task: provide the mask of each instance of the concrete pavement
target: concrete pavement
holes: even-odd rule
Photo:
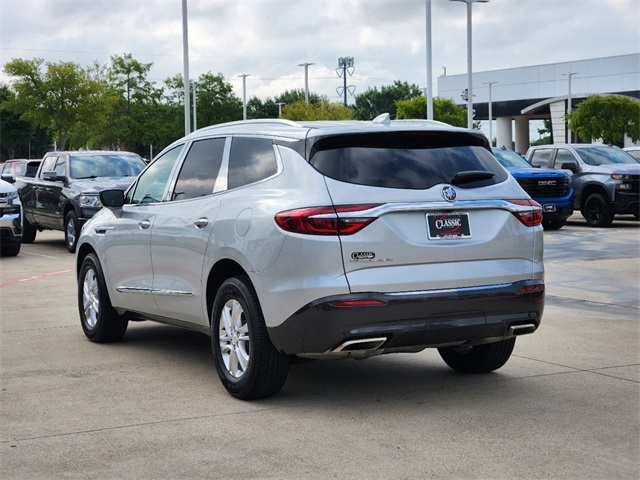
[[[640,229],[637,220],[616,221],[611,229],[591,229],[577,215],[562,230],[545,233],[548,295],[542,327],[535,334],[519,338],[511,360],[496,373],[478,376],[460,375],[449,369],[433,349],[417,354],[390,355],[361,361],[309,362],[293,365],[284,390],[274,398],[253,402],[236,401],[226,393],[216,377],[208,336],[148,322],[131,324],[123,341],[110,345],[94,345],[84,337],[78,319],[73,255],[66,252],[61,232],[44,232],[16,258],[0,258],[0,476],[4,479],[228,479],[422,479],[426,478],[567,479],[635,479],[640,468]]]

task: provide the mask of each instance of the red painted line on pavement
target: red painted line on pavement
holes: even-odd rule
[[[66,270],[38,275],[23,279],[16,280],[0,284],[0,288],[11,286],[22,283],[41,279],[47,277],[55,276],[68,273],[74,272],[73,268]]]

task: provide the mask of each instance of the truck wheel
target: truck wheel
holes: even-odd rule
[[[485,373],[499,369],[507,362],[511,355],[515,344],[515,336],[498,342],[473,346],[452,347],[440,348],[438,350],[443,360],[453,369],[459,372],[466,373]]]
[[[557,220],[553,221],[549,220],[551,221],[543,221],[543,228],[546,230],[557,230],[563,227],[566,222],[565,220]]]
[[[81,323],[85,335],[92,341],[98,343],[104,343],[118,341],[124,336],[128,325],[128,320],[117,313],[111,304],[100,263],[95,254],[90,254],[83,260],[78,281],[78,304]]]
[[[19,243],[17,244],[5,245],[1,245],[0,248],[0,256],[4,257],[8,257],[17,256],[19,253],[21,248],[21,244]]]
[[[612,224],[614,215],[613,211],[606,198],[601,193],[593,193],[586,199],[583,210],[583,215],[589,225],[595,227],[608,227]]]
[[[71,253],[75,253],[76,249],[77,242],[80,234],[80,229],[78,220],[76,215],[74,211],[70,211],[67,215],[65,219],[65,241],[67,249]]]
[[[23,216],[23,226],[22,243],[29,244],[33,243],[36,237],[37,231],[36,227],[29,223],[27,219]]]
[[[226,280],[221,286],[215,298],[211,319],[211,341],[217,372],[224,387],[234,397],[245,400],[269,397],[279,392],[285,383],[289,368],[289,357],[275,349],[269,338],[257,296],[247,276],[238,276]]]

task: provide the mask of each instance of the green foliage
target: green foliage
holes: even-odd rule
[[[380,114],[389,112],[391,119],[397,118],[397,102],[403,100],[409,100],[422,95],[420,88],[414,84],[410,84],[396,80],[391,86],[382,86],[379,91],[377,87],[367,89],[364,93],[356,96],[354,108],[354,118],[360,120],[371,120]],[[422,117],[412,117],[415,118],[424,118]]]
[[[279,103],[292,104],[301,101],[305,100],[305,89],[294,89],[292,90],[286,90],[280,95],[275,97],[274,103]],[[326,101],[326,99],[317,94],[313,92],[309,92],[309,103],[318,103],[322,101]]]
[[[452,100],[435,97],[433,101],[434,120],[446,123],[450,125],[465,128],[467,125],[467,111],[463,108],[455,104]],[[426,99],[423,95],[409,100],[401,100],[397,102],[397,118],[402,119],[426,119]],[[475,128],[479,128],[479,125],[474,125]]]
[[[323,102],[307,104],[304,99],[293,103],[287,104],[283,106],[282,117],[283,118],[295,121],[338,120],[351,120],[353,117],[353,112],[350,108],[338,103]]]
[[[87,128],[81,133],[81,127],[99,124],[103,113],[103,99],[104,85],[90,77],[84,69],[72,62],[45,63],[46,70],[42,71],[44,61],[40,59],[29,60],[15,59],[5,64],[4,71],[16,79],[12,85],[16,93],[15,98],[4,102],[3,108],[18,114],[22,120],[52,130],[60,148],[65,148],[71,133],[75,130],[76,142],[82,144],[88,141],[91,134]]]
[[[569,129],[577,133],[579,137],[586,140],[601,139],[608,144],[622,144],[625,134],[635,142],[640,141],[640,102],[628,97],[613,95],[602,96],[594,95],[579,103],[575,109],[567,115]]]
[[[278,118],[279,114],[278,106],[274,100],[268,97],[264,103],[257,97],[254,96],[247,101],[247,118],[250,119],[273,118]]]

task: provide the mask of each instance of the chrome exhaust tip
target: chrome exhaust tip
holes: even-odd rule
[[[339,346],[330,351],[334,353],[339,352],[346,352],[364,350],[376,350],[383,344],[387,341],[387,337],[379,337],[377,338],[372,338],[360,339],[352,340],[345,342]]]
[[[518,325],[511,325],[509,328],[509,334],[512,336],[518,336],[528,334],[535,332],[536,328],[535,324],[522,324]]]

